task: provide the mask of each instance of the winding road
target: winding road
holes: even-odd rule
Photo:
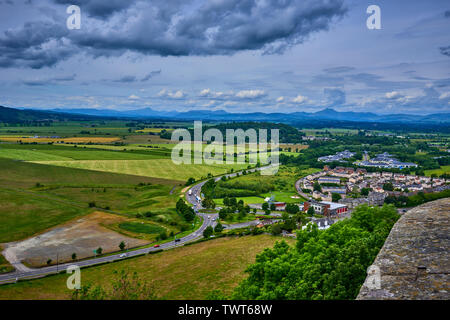
[[[192,204],[196,215],[202,218],[202,224],[199,229],[188,235],[178,239],[177,243],[175,240],[160,244],[160,247],[147,247],[126,252],[126,257],[123,257],[124,252],[120,252],[96,258],[92,258],[76,262],[67,263],[39,268],[30,268],[26,267],[21,264],[16,264],[16,271],[0,275],[0,284],[11,283],[17,281],[42,277],[51,274],[55,274],[67,270],[68,267],[75,265],[81,268],[89,266],[117,261],[149,253],[153,251],[161,250],[166,250],[182,246],[187,243],[197,240],[203,237],[203,231],[209,226],[215,227],[218,214],[205,214],[198,211],[203,209],[199,200],[201,197],[201,188],[207,180],[193,185],[186,194],[187,201]],[[270,167],[270,166],[260,168],[248,169],[247,172],[253,172]],[[255,222],[251,222],[240,224],[242,228]],[[222,175],[229,177],[235,177],[237,173]],[[220,176],[215,179],[217,182],[222,176]]]

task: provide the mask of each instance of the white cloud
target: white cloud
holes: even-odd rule
[[[224,97],[224,96],[232,94],[232,92],[228,94],[220,91],[212,91],[212,90],[208,88],[209,89],[204,89],[198,94],[202,97],[217,98]]]
[[[276,101],[279,103],[283,102],[284,101],[284,97],[283,96],[279,96],[281,97],[278,97]]]
[[[129,96],[128,99],[131,100],[138,100],[141,98],[138,96],[133,94]]]
[[[262,90],[241,90],[243,91],[239,91],[236,95],[236,97],[243,99],[251,99],[260,98],[266,95],[266,93]]]
[[[439,97],[439,99],[443,100],[444,99],[450,98],[450,92],[444,92],[446,93],[442,93]]]
[[[298,96],[292,99],[292,102],[299,104],[301,104],[307,101],[307,97],[300,95],[298,95]]]
[[[385,95],[386,98],[389,99],[397,99],[402,97],[403,95],[396,91],[391,91],[393,92],[387,92]]]
[[[181,99],[185,97],[186,97],[187,94],[180,90],[175,91],[175,92],[167,90],[168,89],[163,89],[158,93],[158,97],[163,97],[175,99]]]

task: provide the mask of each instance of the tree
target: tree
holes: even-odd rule
[[[215,226],[214,231],[214,232],[218,233],[222,232],[224,228],[223,227],[223,226],[220,222]]]
[[[267,211],[269,208],[269,204],[266,202],[265,201],[262,205],[262,209],[265,211]]]
[[[96,249],[96,254],[101,255],[103,250],[100,246],[99,248]]]
[[[166,232],[165,230],[163,231],[159,234],[159,239],[162,240],[166,240],[168,237]]]
[[[277,242],[273,248],[265,250],[257,255],[256,262],[247,268],[248,277],[241,282],[230,298],[240,300],[244,299],[257,300],[277,300],[348,299],[355,299],[366,277],[366,270],[373,262],[398,217],[396,210],[393,206],[371,207],[364,205],[356,208],[352,213],[352,217],[336,223],[330,228],[319,232],[317,225],[311,223],[303,230],[297,231],[297,242],[295,247],[290,246],[284,241]],[[276,233],[281,230],[273,225],[272,232]]]
[[[75,261],[77,258],[77,257],[76,253],[73,253],[71,257],[73,258],[71,259]]]
[[[286,206],[285,211],[291,214],[295,214],[299,212],[299,206],[295,204],[291,203],[290,203],[286,204]]]
[[[271,231],[273,235],[277,235],[281,234],[282,230],[281,226],[279,225],[281,224],[273,224],[271,228]]]
[[[362,196],[368,196],[370,191],[370,188],[362,188],[360,193],[361,193]]]
[[[322,192],[322,189],[320,184],[316,181],[315,180],[313,187],[314,191]]]
[[[270,204],[270,209],[271,211],[275,211],[276,209],[276,205],[273,203]]]
[[[195,183],[195,179],[192,177],[190,177],[185,184],[186,186],[193,185],[191,184]]]
[[[341,195],[337,193],[332,193],[332,202],[337,202],[341,199],[342,199]]]
[[[52,259],[48,259],[46,263],[48,264],[46,265],[50,265],[52,263]]]
[[[216,205],[216,204],[212,199],[206,198],[202,201],[202,206],[208,209],[214,209]]]
[[[219,219],[224,220],[226,220],[228,215],[227,210],[223,208],[219,211]]]
[[[393,191],[394,189],[393,184],[389,182],[385,183],[383,185],[383,190],[388,191]]]
[[[153,300],[158,299],[156,292],[155,286],[146,282],[142,282],[136,271],[130,275],[129,271],[121,270],[120,272],[115,270],[113,274],[117,278],[113,280],[111,289],[106,289],[100,286],[92,286],[92,284],[88,283],[82,286],[80,290],[74,290],[71,297],[74,300]]]
[[[210,226],[208,226],[203,232],[204,239],[205,238],[209,238],[213,235],[214,231],[212,227]]]
[[[295,220],[291,218],[288,219],[287,218],[283,224],[283,227],[282,227],[284,230],[291,231],[295,229],[296,229],[297,226]]]
[[[309,216],[313,216],[315,213],[315,211],[313,207],[311,206],[310,206],[307,211],[307,213]]]
[[[121,241],[119,245],[120,250],[123,251],[125,249],[126,245],[124,241]]]

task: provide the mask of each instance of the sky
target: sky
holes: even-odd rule
[[[224,110],[230,112],[314,112],[327,108],[343,111],[372,112],[381,114],[402,113],[416,114],[450,112],[450,0],[413,1],[393,0],[173,0],[38,0],[0,0],[0,106],[41,109],[78,108],[129,110],[145,108],[164,111]],[[370,15],[366,11],[369,5],[378,5],[381,13],[381,29],[368,29],[366,22]],[[79,6],[81,13],[80,29],[68,29],[66,22],[70,15],[66,11],[71,4]]]

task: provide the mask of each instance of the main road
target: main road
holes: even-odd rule
[[[186,192],[186,198],[189,203],[193,205],[194,210],[197,216],[201,217],[202,221],[200,228],[186,236],[169,242],[163,243],[158,247],[147,247],[126,252],[120,252],[96,258],[92,258],[80,261],[38,268],[27,268],[23,271],[16,270],[16,271],[0,275],[0,284],[15,282],[19,280],[38,278],[51,274],[55,274],[67,270],[68,267],[75,265],[81,268],[106,263],[113,262],[149,253],[153,251],[161,250],[166,250],[182,246],[187,243],[200,239],[203,235],[203,231],[209,226],[215,227],[217,214],[204,214],[198,210],[203,209],[201,205],[201,188],[206,182],[206,180],[196,184],[189,189],[191,192]],[[249,169],[245,171],[252,172],[263,169],[268,167]],[[229,177],[235,177],[237,173],[223,175]],[[216,177],[217,182],[222,176]]]

